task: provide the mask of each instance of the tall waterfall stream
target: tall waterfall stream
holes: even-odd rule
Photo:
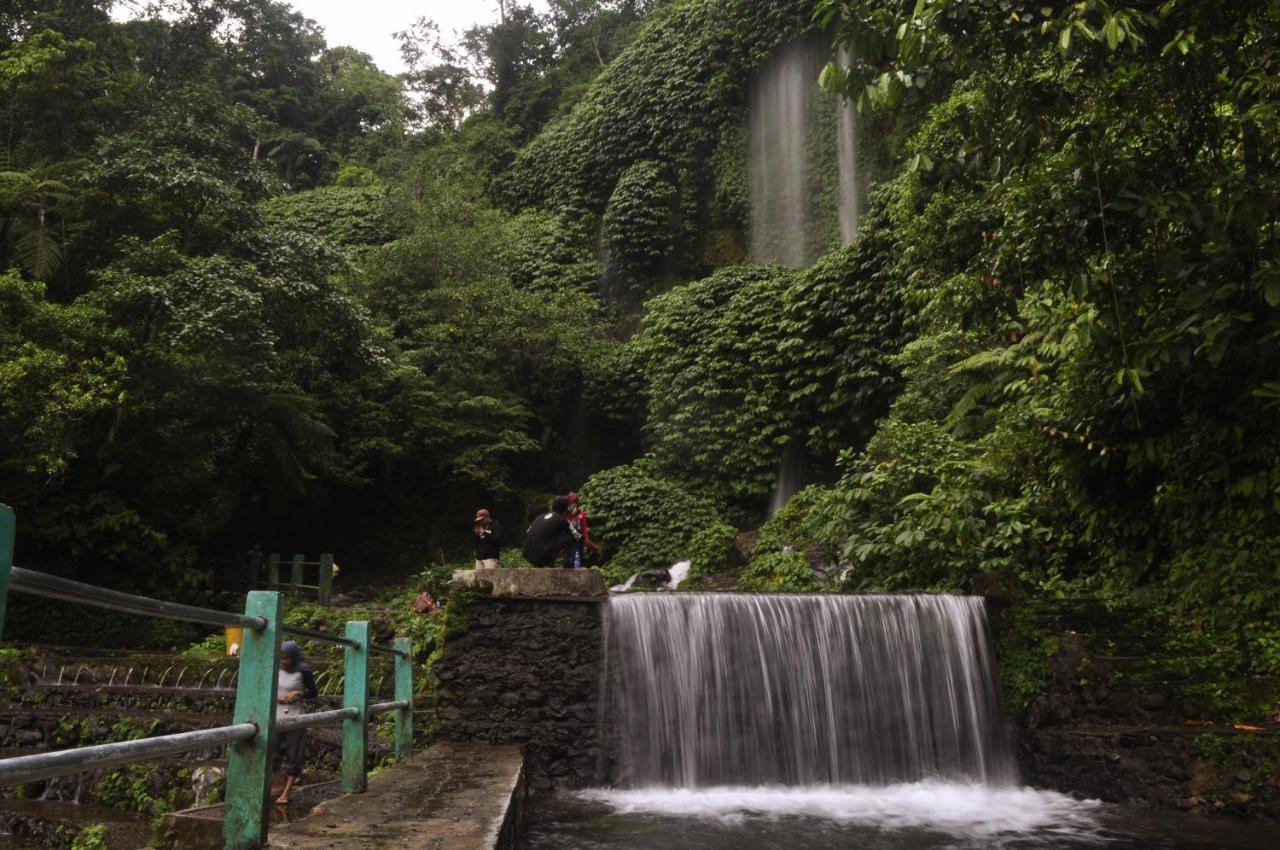
[[[857,110],[846,101],[819,92],[816,81],[823,66],[832,57],[828,40],[818,34],[784,46],[760,70],[750,87],[748,114],[748,170],[751,202],[750,247],[752,259],[795,267],[807,266],[836,242],[851,243],[857,234],[859,214],[866,188],[859,162]],[[840,191],[828,199],[820,188],[834,176]]]

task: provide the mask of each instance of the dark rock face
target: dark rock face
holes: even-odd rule
[[[1057,650],[1046,662],[1046,687],[1030,701],[1019,717],[1018,753],[1023,783],[1115,803],[1250,817],[1280,815],[1280,727],[1272,723],[1238,727],[1205,713],[1197,698],[1206,684],[1128,675],[1134,666],[1158,663],[1163,650],[1157,644],[1147,647],[1134,640],[1121,655],[1107,649],[1123,626],[1095,616],[1090,622],[1065,623],[1053,636]]]
[[[746,531],[738,534],[735,538],[729,564],[730,568],[740,568],[746,566],[754,555],[758,542],[758,531]]]
[[[1239,816],[1280,816],[1280,777],[1274,767],[1280,757],[1280,741],[1273,735],[1228,731],[1208,732],[1166,727],[1067,727],[1024,734],[1019,748],[1025,781],[1037,786],[1113,802],[1213,814],[1229,814]]]
[[[523,744],[526,748],[526,771],[532,792],[596,785],[603,760],[600,715],[600,676],[603,669],[603,614],[599,601],[554,601],[508,598],[477,597],[466,604],[466,631],[449,636],[442,657],[433,668],[436,679],[434,733],[441,740]]]

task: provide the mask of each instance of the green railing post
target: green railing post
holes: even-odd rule
[[[247,616],[263,617],[268,625],[261,631],[245,630],[240,652],[239,673],[233,723],[254,723],[258,728],[258,734],[252,739],[229,746],[223,827],[225,850],[257,850],[266,842],[269,819],[269,792],[272,779],[273,750],[275,745],[276,693],[283,603],[281,595],[274,591],[253,591],[248,594],[245,612]]]
[[[291,570],[290,595],[296,598],[299,593],[300,587],[304,583],[304,560],[305,556],[301,554],[295,554],[292,559]]]
[[[344,720],[340,775],[342,792],[348,794],[365,792],[367,785],[366,767],[368,711],[368,673],[371,639],[371,629],[368,621],[347,622],[345,636],[358,645],[345,647],[344,708],[356,708],[358,712],[357,718]]]
[[[278,590],[280,583],[280,554],[273,553],[269,556],[267,581],[269,590]]]
[[[407,707],[397,710],[395,717],[394,748],[396,761],[402,761],[411,757],[413,749],[413,701],[414,697],[413,674],[412,639],[405,637],[395,639],[393,646],[404,654],[394,656],[395,688],[395,700],[407,702]]]
[[[12,566],[16,535],[16,518],[13,510],[6,505],[0,504],[0,638],[3,634],[9,579]]]
[[[334,556],[330,553],[325,553],[320,555],[319,564],[319,573],[317,598],[320,605],[329,607],[331,599],[333,574]]]

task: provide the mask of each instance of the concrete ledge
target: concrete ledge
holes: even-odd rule
[[[267,847],[299,850],[513,850],[523,811],[525,788],[522,747],[514,745],[497,745],[444,742],[370,779],[367,793],[345,796],[317,805],[305,820],[272,829]]]
[[[491,594],[496,597],[523,597],[530,598],[553,597],[607,597],[608,592],[599,573],[584,569],[579,570],[556,568],[531,568],[527,569],[504,569],[462,570],[454,573],[452,584],[454,588],[470,589]]]

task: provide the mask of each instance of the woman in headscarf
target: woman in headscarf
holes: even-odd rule
[[[277,679],[277,718],[301,715],[305,713],[302,702],[317,697],[317,690],[312,669],[305,659],[298,644],[293,641],[286,641],[281,646],[280,668]],[[276,799],[276,804],[288,804],[292,789],[302,774],[306,757],[306,741],[305,730],[300,729],[280,734],[276,753],[274,770],[278,772],[283,764],[285,772],[285,783],[282,791]]]

